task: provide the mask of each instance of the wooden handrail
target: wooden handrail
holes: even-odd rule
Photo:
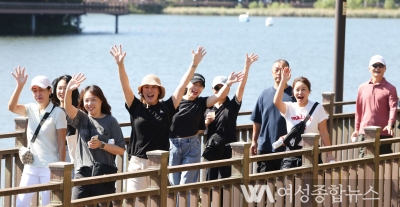
[[[43,191],[48,190],[55,190],[63,188],[61,183],[50,183],[52,182],[44,184],[39,184],[21,187],[17,187],[0,189],[0,195],[3,196],[7,196],[20,194],[27,193]]]
[[[297,150],[294,150],[282,152],[278,152],[270,154],[259,155],[251,156],[249,161],[252,162],[257,162],[266,160],[270,160],[281,159],[286,157],[295,156],[301,156],[305,154],[310,154],[312,153],[312,149],[301,149]]]
[[[105,175],[92,177],[87,177],[78,179],[74,179],[72,180],[73,184],[73,186],[77,186],[93,184],[98,183],[99,178],[100,179],[104,182],[108,182],[125,179],[132,178],[142,177],[147,176],[159,174],[157,170],[147,169],[146,170],[142,170],[133,172],[121,172],[123,173]]]

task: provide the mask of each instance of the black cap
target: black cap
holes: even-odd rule
[[[191,78],[191,83],[200,82],[202,82],[200,83],[204,86],[202,87],[205,87],[205,79],[202,75],[198,73],[194,73],[192,80]]]

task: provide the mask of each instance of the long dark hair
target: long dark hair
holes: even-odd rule
[[[102,102],[101,109],[101,113],[111,115],[111,107],[108,103],[106,98],[105,98],[104,94],[101,89],[101,88],[96,85],[90,85],[92,86],[87,86],[87,87],[81,90],[79,99],[78,106],[77,108],[85,112],[86,113],[88,113],[86,109],[84,107],[84,97],[85,93],[89,92],[93,95],[99,98]]]
[[[62,80],[66,81],[67,85],[72,78],[70,75],[65,74],[53,80],[52,84],[53,88],[53,95],[51,98],[52,103],[57,106],[60,106],[60,101],[57,96],[57,87],[58,83]],[[72,105],[76,107],[78,106],[79,96],[79,91],[76,89],[72,91]]]

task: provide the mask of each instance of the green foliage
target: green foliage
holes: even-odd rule
[[[384,4],[384,8],[387,9],[396,9],[397,7],[394,0],[385,0]]]
[[[358,9],[363,7],[363,0],[347,0],[347,8],[352,9]]]
[[[260,1],[254,1],[250,3],[249,3],[248,7],[251,9],[260,8],[264,8],[264,4]]]
[[[238,3],[235,7],[235,9],[240,9],[244,8],[242,4],[240,3]]]
[[[273,4],[268,5],[268,8],[273,9],[289,8],[292,8],[291,4],[282,3],[276,2],[271,3]]]
[[[161,4],[157,3],[153,4],[130,4],[129,6],[129,10],[131,13],[138,14],[146,14],[144,13],[153,14],[161,14],[165,6]]]
[[[317,0],[314,4],[314,8],[335,8],[335,4],[336,4],[335,0]]]

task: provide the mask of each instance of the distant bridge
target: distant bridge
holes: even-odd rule
[[[63,14],[76,15],[78,16],[89,13],[97,13],[114,15],[116,16],[115,33],[118,33],[118,16],[121,15],[129,14],[129,5],[134,2],[110,0],[106,1],[91,1],[87,0],[82,3],[39,3],[17,2],[0,2],[0,14],[25,14],[32,15],[32,25],[31,29],[33,34],[35,34],[36,26],[36,15],[49,14]],[[158,4],[155,2],[150,2],[153,4]]]

